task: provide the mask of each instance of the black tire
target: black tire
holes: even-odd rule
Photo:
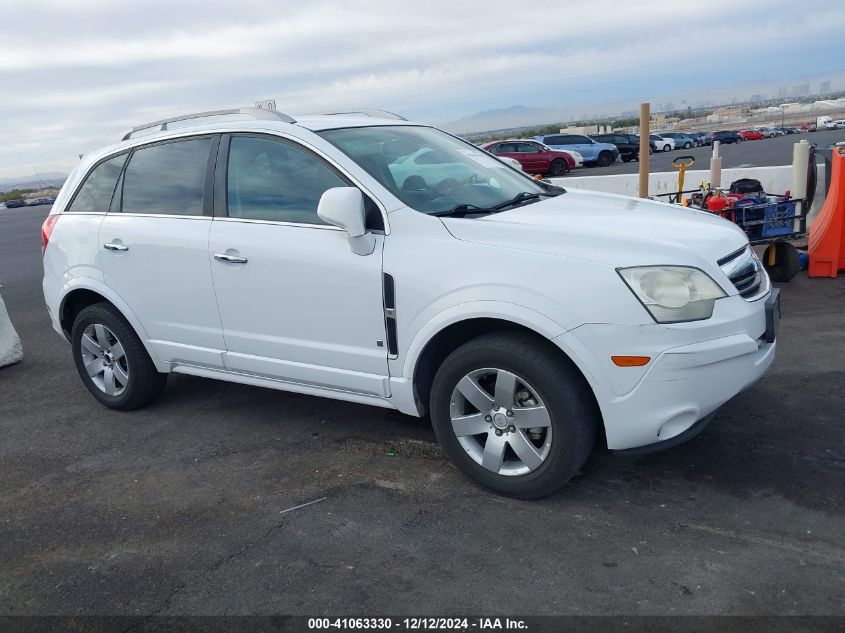
[[[530,334],[514,333],[492,333],[477,338],[463,345],[447,357],[437,371],[431,390],[430,409],[434,431],[444,451],[453,463],[476,484],[506,496],[524,499],[537,498],[551,494],[563,486],[583,466],[593,448],[601,419],[592,394],[578,370],[550,348],[550,344]],[[551,422],[552,438],[548,454],[536,469],[521,475],[502,475],[487,469],[473,459],[460,443],[452,427],[450,412],[453,392],[460,381],[471,372],[484,368],[493,368],[511,372],[530,384],[547,408]]]
[[[690,142],[686,142],[683,147],[685,148],[683,149],[689,149],[693,146],[692,145]]]
[[[664,145],[663,150],[665,152],[667,152],[671,150],[671,146],[667,144],[668,145]]]
[[[798,251],[793,245],[786,242],[777,242],[768,246],[763,257],[763,262],[771,280],[777,282],[787,282],[796,276],[800,269],[800,264]],[[770,251],[773,247],[775,251],[775,262],[773,266],[768,266]]]
[[[607,152],[601,152],[598,157],[597,161],[597,165],[601,167],[606,167],[612,164],[614,159],[611,153]]]
[[[559,158],[553,160],[550,166],[550,174],[553,176],[561,176],[565,174],[567,170],[567,165],[566,160]]]
[[[639,150],[632,155],[631,159],[635,161],[639,162]]]
[[[71,334],[71,342],[75,364],[83,383],[89,391],[101,404],[113,409],[127,411],[146,405],[157,397],[166,385],[167,375],[157,371],[144,346],[132,327],[115,307],[108,303],[103,302],[89,306],[80,311],[73,323]],[[122,392],[117,395],[109,395],[96,385],[85,369],[82,353],[82,337],[86,329],[93,325],[101,325],[106,327],[123,347],[128,380]]]
[[[631,154],[627,155],[623,155],[621,158],[622,161],[626,163],[631,161],[633,157],[633,155],[629,155]]]

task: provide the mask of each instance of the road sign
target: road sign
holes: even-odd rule
[[[255,108],[262,109],[272,111],[276,111],[276,103],[274,99],[269,100],[255,101]]]

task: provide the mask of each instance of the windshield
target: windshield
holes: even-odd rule
[[[512,200],[522,194],[547,195],[554,187],[545,185],[503,163],[484,151],[434,128],[415,126],[382,126],[349,128],[321,131],[320,135],[342,151],[404,203],[415,210],[427,213],[442,213],[463,206],[482,209],[490,208]]]

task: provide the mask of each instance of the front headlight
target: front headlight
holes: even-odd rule
[[[705,273],[697,268],[681,266],[646,266],[617,269],[617,272],[657,323],[673,323],[706,319],[712,316],[715,300],[727,296],[723,289]]]

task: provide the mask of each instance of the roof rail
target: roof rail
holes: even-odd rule
[[[148,123],[133,127],[122,136],[122,140],[128,140],[134,134],[142,130],[159,127],[159,131],[164,131],[168,129],[168,124],[177,122],[218,116],[235,115],[239,115],[257,120],[267,120],[280,121],[288,123],[296,123],[296,120],[284,113],[278,111],[246,107],[244,108],[228,109],[196,113],[168,118]]]
[[[371,108],[351,108],[343,110],[320,113],[328,116],[358,114],[374,118],[388,118],[398,120],[407,121],[407,118],[389,111]]]

